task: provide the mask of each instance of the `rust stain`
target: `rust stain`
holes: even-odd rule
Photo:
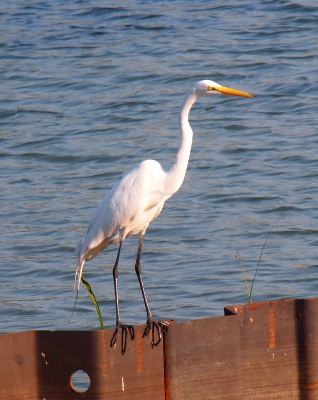
[[[248,309],[257,310],[263,307],[264,307],[265,303],[264,302],[261,302],[257,303],[247,304],[245,307]]]
[[[245,306],[237,305],[239,306],[231,307],[231,309],[235,309],[234,310],[235,313],[239,312],[243,310]],[[230,311],[234,312],[232,310]]]
[[[166,375],[165,376],[165,400],[170,400],[170,386],[171,378]]]
[[[276,346],[276,318],[275,309],[273,308],[269,308],[269,347],[270,349],[274,349]]]
[[[142,333],[137,333],[137,371],[138,373],[142,372],[143,368],[143,340]]]
[[[170,375],[170,370],[169,365],[171,361],[169,357],[169,339],[168,341],[169,334],[165,334],[164,337],[163,349],[164,357],[164,378],[165,396],[165,400],[170,400],[170,391],[171,383],[172,379]]]
[[[102,370],[104,378],[108,376],[107,359],[107,344],[105,331],[102,331],[102,356],[103,362],[101,365]]]
[[[276,300],[267,302],[271,305],[278,305],[287,303],[288,300],[284,299],[280,300]]]
[[[305,390],[312,389],[316,389],[318,386],[318,382],[313,382],[315,383],[301,383],[301,389]]]
[[[256,310],[268,305],[268,304],[274,306],[280,306],[278,305],[287,303],[287,300],[283,299],[284,300],[277,300],[266,302],[262,302],[247,304],[246,306],[242,306],[243,308],[245,307],[248,309],[252,309]],[[238,308],[241,306],[235,306]]]

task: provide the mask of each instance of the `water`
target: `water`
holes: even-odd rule
[[[85,289],[81,288],[78,304],[70,322],[74,297],[73,286],[76,263],[74,248],[85,231],[91,214],[107,191],[127,172],[143,159],[155,158],[167,169],[171,168],[177,149],[177,112],[184,95],[197,80],[208,79],[256,94],[256,99],[208,98],[199,100],[190,114],[195,137],[186,179],[179,192],[167,202],[160,216],[150,227],[145,237],[142,261],[144,281],[152,310],[156,317],[181,321],[223,315],[223,306],[246,303],[247,297],[240,265],[235,256],[238,250],[251,279],[268,232],[272,229],[264,251],[253,295],[254,301],[317,296],[318,290],[318,195],[317,167],[318,123],[317,111],[318,89],[318,7],[309,2],[292,0],[268,1],[241,0],[221,1],[105,1],[35,1],[27,6],[23,0],[0,5],[0,73],[1,206],[1,251],[0,331],[4,333],[32,329],[99,329],[98,318]],[[124,243],[120,265],[119,288],[123,321],[135,324],[144,323],[146,316],[134,269],[138,237],[131,237]],[[114,326],[115,314],[111,268],[118,248],[112,246],[86,265],[85,276],[92,286],[100,303],[106,327]]]

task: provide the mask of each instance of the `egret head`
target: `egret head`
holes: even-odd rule
[[[244,97],[253,98],[254,96],[246,92],[226,87],[223,86],[213,81],[209,80],[202,80],[195,85],[194,89],[196,93],[200,98],[202,96],[215,95],[221,94],[228,95]]]

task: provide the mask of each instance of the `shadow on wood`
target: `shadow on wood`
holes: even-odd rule
[[[122,357],[120,345],[110,348],[109,344],[114,330],[104,331],[33,331],[9,334],[0,336],[0,399],[7,399],[44,399],[49,400],[80,399],[99,400],[107,398],[112,399],[140,399],[140,394],[153,398],[163,400],[164,394],[163,343],[152,350],[149,338],[142,339],[144,327],[139,325],[135,330],[136,339],[129,342],[126,354]],[[84,392],[77,390],[72,383],[72,375],[78,371],[85,371],[89,378],[90,384],[88,390]]]

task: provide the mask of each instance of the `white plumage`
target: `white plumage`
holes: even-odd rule
[[[160,213],[166,200],[170,198],[180,187],[184,179],[191,150],[193,133],[188,120],[189,111],[196,100],[203,96],[225,94],[246,97],[254,97],[247,93],[224,87],[212,81],[205,80],[197,83],[187,94],[181,106],[178,118],[179,126],[180,144],[175,163],[169,171],[165,172],[160,164],[153,160],[147,160],[142,162],[126,175],[109,191],[93,214],[86,233],[76,249],[76,255],[79,260],[76,273],[77,285],[77,294],[79,289],[85,262],[95,257],[104,249],[110,245],[120,244],[116,261],[113,271],[115,291],[116,309],[116,329],[111,344],[112,346],[116,344],[119,329],[122,329],[122,353],[125,353],[127,344],[127,331],[134,339],[134,331],[132,326],[122,324],[120,320],[117,283],[118,271],[118,263],[122,242],[128,237],[140,233],[140,238],[135,268],[140,284],[147,312],[147,325],[144,333],[145,337],[152,329],[152,345],[158,345],[161,339],[161,332],[164,327],[163,323],[154,321],[151,314],[141,278],[140,261],[143,237],[149,225]],[[154,331],[156,327],[158,335],[158,341],[154,341]]]

